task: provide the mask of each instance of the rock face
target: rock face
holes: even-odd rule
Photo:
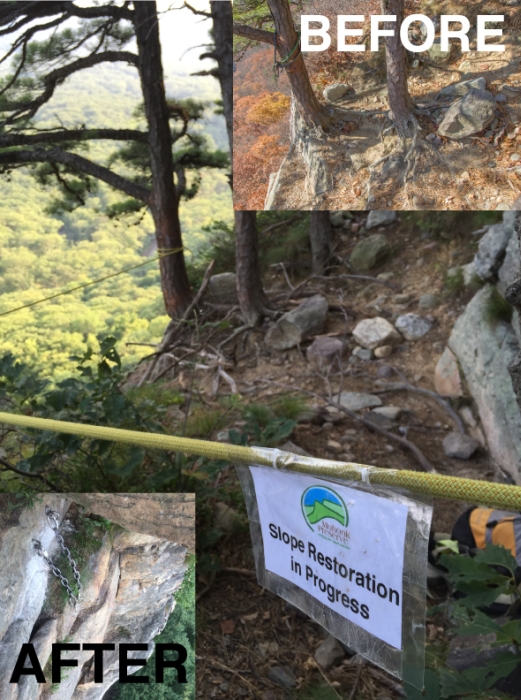
[[[382,405],[382,401],[376,396],[366,393],[343,391],[340,395],[340,404],[351,411],[357,411],[366,408],[378,407]],[[333,396],[333,402],[338,402],[338,395]]]
[[[496,103],[493,95],[489,91],[471,88],[465,96],[451,105],[439,127],[438,134],[453,139],[461,139],[481,131],[489,125],[495,117]]]
[[[384,234],[375,234],[359,242],[355,247],[350,256],[350,264],[355,271],[366,271],[371,269],[390,255],[390,247]]]
[[[94,539],[95,547],[88,550],[83,559],[77,554],[83,586],[82,600],[76,609],[59,597],[60,585],[43,560],[34,550],[32,539],[38,539],[54,560],[60,548],[44,514],[46,505],[58,512],[61,532],[69,546],[81,547],[81,540],[75,541],[76,525],[80,522],[78,507],[72,494],[62,496],[50,495],[11,513],[3,501],[0,517],[0,682],[3,700],[35,700],[39,698],[65,700],[100,700],[119,676],[118,643],[149,643],[149,652],[129,652],[136,658],[149,657],[153,650],[152,640],[162,631],[174,606],[173,594],[180,586],[184,577],[186,548],[165,538],[115,526],[108,530],[93,528],[98,533]],[[43,669],[49,658],[52,644],[67,639],[69,643],[115,642],[117,650],[104,652],[104,683],[94,683],[91,651],[73,652],[79,666],[67,670],[59,686],[51,690],[50,683],[37,685],[34,676],[22,676],[18,684],[8,683],[23,643],[33,643]],[[63,571],[72,581],[72,575],[64,567]],[[154,496],[146,494],[148,504]],[[140,495],[133,494],[136,503]],[[176,513],[174,504],[170,512]],[[0,496],[4,500],[11,496]]]
[[[353,331],[353,339],[361,346],[371,350],[383,346],[395,345],[402,342],[403,338],[393,326],[384,317],[377,317],[372,319],[364,319],[357,324]]]
[[[369,212],[366,224],[366,229],[369,230],[381,226],[385,226],[393,224],[397,221],[397,215],[396,211],[380,210],[373,210]]]
[[[458,397],[463,396],[463,387],[457,360],[453,352],[447,347],[439,359],[435,369],[434,382],[436,391],[440,396],[449,397]]]
[[[265,338],[265,343],[275,350],[284,350],[295,346],[307,338],[321,332],[327,316],[328,304],[327,300],[319,294],[305,300],[295,309],[283,315],[268,331]]]
[[[515,483],[521,484],[521,443],[518,438],[521,433],[521,416],[508,370],[508,366],[517,355],[518,345],[515,334],[510,324],[503,322],[492,324],[486,321],[487,303],[494,287],[488,284],[475,295],[455,324],[448,345],[457,358],[462,369],[470,392],[476,404],[485,434],[490,454],[500,468],[512,478]]]
[[[205,296],[205,300],[218,304],[238,304],[238,300],[236,284],[236,274],[231,272],[214,275],[210,278]]]
[[[395,325],[396,329],[401,333],[406,340],[413,341],[420,339],[424,335],[431,329],[431,324],[425,319],[417,315],[409,313],[397,318]]]
[[[488,280],[494,277],[498,271],[505,257],[505,253],[509,242],[512,237],[514,231],[513,226],[507,220],[502,223],[491,226],[480,241],[478,251],[475,256],[474,261],[474,269],[476,274],[483,280]]]
[[[506,289],[518,278],[521,268],[521,258],[519,242],[515,236],[511,236],[511,237],[506,248],[504,261],[498,272],[499,282],[497,287],[499,292],[504,296]]]

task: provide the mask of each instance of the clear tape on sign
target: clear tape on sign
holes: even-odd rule
[[[361,500],[365,494],[387,501],[390,508],[396,503],[407,508],[405,526],[400,543],[392,541],[394,534],[393,522],[387,521],[384,512],[386,508],[382,501],[382,526],[391,539],[391,549],[403,550],[403,573],[401,579],[401,631],[400,649],[365,629],[360,615],[339,612],[304,587],[266,568],[265,544],[274,545],[263,541],[263,526],[261,522],[259,502],[274,501],[279,497],[284,504],[283,510],[289,511],[290,505],[287,501],[287,492],[279,491],[278,482],[270,467],[237,466],[237,471],[245,497],[249,520],[258,583],[298,608],[317,622],[335,637],[368,660],[413,687],[423,689],[425,652],[425,623],[428,541],[432,512],[431,498],[413,495],[407,492],[375,485],[369,482],[369,469],[366,474],[361,466],[362,482],[347,483],[343,480],[321,476],[312,478],[319,484],[329,484],[340,492],[339,486],[349,489],[355,498]],[[313,562],[314,573],[331,582],[343,593],[360,598],[360,588],[354,581],[343,579]],[[256,494],[254,477],[260,472],[266,472],[269,494]],[[278,458],[273,460],[278,475],[302,479],[303,475],[288,471]],[[300,558],[303,565],[308,561],[304,550],[290,552],[291,543],[287,545],[288,553],[295,555],[290,561]],[[377,595],[365,590],[371,597],[371,606],[376,606]],[[352,561],[353,547],[344,561]],[[366,564],[359,569],[366,575]],[[307,570],[306,566],[302,578],[303,583]]]

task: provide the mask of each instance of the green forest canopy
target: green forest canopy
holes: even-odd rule
[[[154,231],[151,216],[110,219],[102,213],[106,206],[118,201],[118,195],[101,183],[98,193],[89,197],[87,205],[71,213],[52,215],[45,212],[53,198],[52,190],[40,187],[26,169],[12,173],[9,182],[4,175],[0,180],[0,314],[9,310],[145,261],[145,254],[154,255]],[[126,347],[125,342],[159,342],[169,320],[164,311],[157,261],[142,268],[37,306],[0,317],[0,355],[10,352],[46,376],[59,380],[69,376],[75,364],[69,361],[69,355],[83,353],[86,342],[97,348],[96,336],[112,334],[121,338],[120,349],[125,365],[130,366],[146,353],[146,348]],[[39,127],[56,125],[58,117],[65,126],[72,127],[82,123],[92,126],[118,127],[135,125],[134,111],[140,100],[139,80],[135,71],[120,63],[83,71],[58,88],[52,100],[42,111]],[[207,237],[202,228],[213,220],[232,221],[231,194],[225,172],[205,171],[199,194],[193,200],[181,203],[181,220],[187,256],[195,255]],[[224,119],[214,114],[214,101],[219,98],[217,82],[211,78],[194,77],[180,74],[167,83],[167,96],[176,99],[191,97],[209,102],[208,115],[202,128],[213,146],[227,149]],[[93,145],[103,158],[118,145]]]

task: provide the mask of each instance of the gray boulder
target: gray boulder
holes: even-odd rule
[[[371,394],[356,392],[343,391],[340,395],[340,405],[352,411],[358,411],[367,408],[377,407],[382,405],[382,401],[376,396]],[[338,394],[333,397],[333,402],[338,402]]]
[[[352,267],[355,271],[366,271],[371,269],[390,255],[391,250],[386,238],[383,234],[375,234],[359,242],[355,247],[350,256],[349,260]]]
[[[471,88],[464,97],[455,102],[449,109],[439,127],[438,134],[453,139],[462,139],[483,130],[494,120],[496,111],[496,100],[490,91]]]
[[[275,350],[284,350],[295,346],[307,338],[321,332],[327,315],[328,303],[326,299],[320,295],[316,295],[305,300],[295,309],[283,315],[269,330],[265,338],[265,343]]]
[[[448,51],[442,50],[441,44],[441,40],[438,38],[434,40],[434,41],[431,47],[428,52],[429,54],[429,59],[433,62],[437,64],[443,64],[447,63],[450,59],[452,55],[454,48],[454,44],[449,42],[449,47]]]
[[[211,276],[209,281],[205,296],[206,300],[216,304],[238,304],[236,274],[231,272],[227,272]]]
[[[446,86],[440,92],[440,96],[448,97],[459,96],[464,96],[471,89],[486,90],[486,83],[485,78],[481,77],[474,79],[460,82]]]
[[[479,446],[478,441],[473,438],[457,432],[451,432],[443,439],[443,446],[446,456],[453,458],[464,459],[469,459]]]
[[[342,341],[336,338],[332,338],[327,336],[318,336],[308,348],[306,354],[309,363],[319,372],[331,367],[335,362],[339,362],[343,353],[344,345]]]
[[[413,341],[417,340],[424,336],[432,327],[431,323],[425,319],[415,314],[409,313],[398,317],[395,323],[395,327],[403,336],[406,340]]]
[[[369,230],[381,226],[385,226],[390,225],[397,222],[398,219],[396,211],[380,210],[373,210],[369,212],[366,224],[366,229]]]
[[[382,317],[378,317],[371,319],[364,319],[357,324],[353,331],[353,338],[361,347],[373,350],[381,346],[390,345],[395,345],[403,341],[402,337],[389,321]]]
[[[325,100],[330,102],[334,102],[344,97],[353,92],[353,88],[347,84],[341,83],[337,83],[328,86],[324,89],[323,94]]]
[[[507,366],[516,358],[518,351],[518,343],[511,325],[502,321],[492,324],[486,320],[487,316],[488,301],[495,288],[491,285],[485,285],[473,298],[455,324],[448,345],[457,358],[466,380],[467,385],[477,407],[491,457],[517,484],[521,484],[521,442],[518,437],[521,433],[521,414],[517,403]]]
[[[474,259],[474,266],[475,272],[481,279],[486,280],[493,278],[499,270],[505,256],[506,249],[514,231],[513,226],[506,222],[491,226],[480,240],[479,247]]]
[[[350,221],[354,218],[350,211],[335,211],[330,213],[330,222],[333,227],[346,227],[350,225]]]

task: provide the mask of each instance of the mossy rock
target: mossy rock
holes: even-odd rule
[[[384,234],[374,234],[359,242],[355,247],[350,256],[350,264],[355,271],[366,271],[371,269],[389,257],[391,252],[390,246]]]

